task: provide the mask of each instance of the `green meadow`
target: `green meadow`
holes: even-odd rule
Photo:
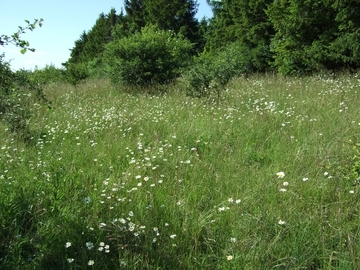
[[[269,75],[254,75],[233,79],[226,86],[219,99],[187,97],[180,83],[168,86],[168,91],[162,95],[134,94],[115,87],[106,80],[89,80],[75,87],[64,83],[47,84],[44,91],[53,108],[35,104],[31,106],[32,116],[28,123],[33,137],[25,141],[16,139],[4,125],[0,125],[0,269],[277,269],[360,269],[360,102],[360,77],[356,74],[342,74],[292,78]]]

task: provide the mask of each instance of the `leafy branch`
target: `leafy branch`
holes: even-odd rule
[[[30,23],[29,19],[24,21],[28,24],[25,27],[19,26],[19,30],[11,36],[5,35],[4,34],[0,36],[0,45],[3,46],[11,44],[21,48],[20,52],[23,54],[28,50],[29,50],[33,52],[36,50],[34,48],[30,48],[30,46],[29,42],[20,38],[20,35],[25,33],[27,29],[28,30],[33,31],[37,26],[42,27],[43,20],[42,18],[40,19],[34,19],[34,23]]]

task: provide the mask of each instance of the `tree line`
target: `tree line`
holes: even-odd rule
[[[108,44],[127,39],[139,33],[146,27],[152,26],[161,31],[170,31],[179,38],[189,41],[192,46],[189,52],[192,57],[212,58],[227,51],[236,44],[237,53],[243,69],[252,72],[274,71],[279,73],[300,75],[325,70],[359,69],[360,62],[360,2],[356,0],[347,1],[309,0],[305,1],[291,0],[207,0],[213,11],[213,18],[199,20],[195,18],[198,6],[197,2],[192,0],[124,0],[124,9],[117,15],[114,8],[107,14],[100,14],[93,27],[87,32],[82,32],[71,51],[71,57],[64,65],[73,75],[74,79],[81,78],[91,75],[106,73],[105,52]],[[117,54],[110,56],[116,59]],[[234,48],[229,50],[234,53]],[[142,59],[145,63],[148,59]]]

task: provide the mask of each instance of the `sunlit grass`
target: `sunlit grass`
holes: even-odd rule
[[[131,269],[358,269],[360,252],[358,187],[353,179],[349,179],[353,144],[359,142],[360,114],[358,101],[360,81],[356,75],[322,76],[298,79],[274,77],[269,75],[235,79],[225,89],[219,101],[188,98],[174,85],[166,95],[131,95],[114,88],[106,81],[89,81],[77,87],[63,84],[48,85],[46,95],[52,102],[52,110],[34,106],[34,116],[29,122],[34,135],[31,143],[25,144],[12,138],[2,125],[0,131],[0,197],[1,215],[0,266],[9,269],[27,268],[32,269],[118,269],[124,267]]]

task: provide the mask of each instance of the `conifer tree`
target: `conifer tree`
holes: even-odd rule
[[[126,14],[126,27],[130,33],[132,33],[139,32],[143,26],[144,27],[146,24],[145,17],[145,13],[143,4],[143,0],[125,0],[124,2],[124,6]]]
[[[196,1],[190,0],[144,0],[143,3],[144,3],[145,17],[147,23],[157,25],[160,29],[167,30],[172,30],[176,33],[188,38],[191,42],[196,43],[199,38],[199,27],[197,19],[195,17],[197,11],[198,5]]]
[[[271,0],[213,0],[208,2],[212,8],[214,16],[210,21],[208,36],[207,38],[206,51],[215,51],[222,47],[226,46],[232,42],[236,42],[250,52],[254,66],[259,70],[263,70],[267,68],[271,58],[270,49],[270,39],[274,34],[274,30],[265,12],[266,9],[269,3],[274,2]]]
[[[84,30],[79,39],[75,41],[75,47],[71,51],[71,56],[68,62],[71,63],[85,63],[90,61],[97,57],[101,56],[101,54],[104,50],[106,44],[112,40],[112,31],[117,21],[117,17],[115,9],[111,9],[109,13],[106,16],[103,12],[99,16],[91,30],[86,33]]]

